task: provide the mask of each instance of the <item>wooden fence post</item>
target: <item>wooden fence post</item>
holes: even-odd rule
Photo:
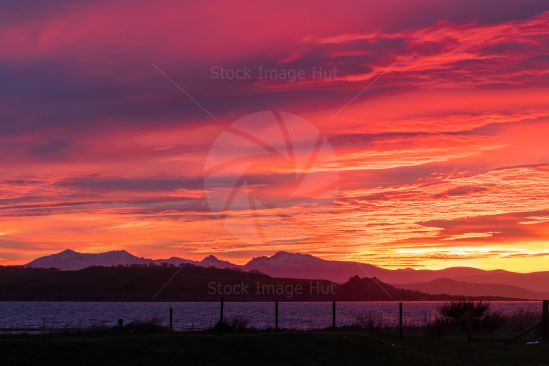
[[[171,306],[169,309],[169,327],[170,331],[173,331],[173,309]]]
[[[467,311],[466,316],[467,316],[466,320],[467,332],[467,337],[468,341],[471,341],[472,339],[472,308],[473,304],[471,303],[467,303]]]
[[[275,330],[278,331],[279,329],[279,304],[278,300],[275,300]]]
[[[336,303],[335,299],[332,303],[332,328],[335,329],[336,327]]]
[[[543,305],[542,312],[542,337],[543,343],[549,343],[549,300],[543,300],[542,307]]]
[[[222,324],[223,324],[224,320],[224,297],[222,296],[220,300],[220,318],[219,323]]]
[[[403,305],[401,301],[399,304],[399,337],[402,338],[403,338]]]

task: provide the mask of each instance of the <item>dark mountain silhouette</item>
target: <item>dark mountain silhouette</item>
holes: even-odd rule
[[[229,269],[239,269],[242,267],[240,266],[232,263],[228,261],[219,260],[218,258],[212,255],[206,257],[198,263],[197,264],[201,266],[208,267],[212,267],[222,269],[228,268]]]
[[[256,257],[242,267],[246,270],[254,269],[263,273],[278,277],[290,277],[312,279],[322,278],[342,283],[352,276],[357,275],[363,277],[375,277],[387,283],[410,283],[426,281],[441,277],[458,278],[465,276],[479,275],[486,272],[480,269],[465,267],[456,267],[440,270],[415,270],[411,268],[391,270],[364,263],[349,261],[340,261],[326,260],[306,254],[292,253],[280,251],[272,256]]]
[[[468,267],[455,267],[438,270],[416,270],[409,268],[391,270],[364,263],[344,261],[334,261],[326,260],[309,255],[283,252],[279,252],[272,256],[254,258],[243,267],[246,270],[254,269],[266,274],[278,277],[289,277],[313,279],[318,278],[328,279],[332,281],[340,283],[352,276],[357,275],[363,277],[375,277],[386,283],[402,285],[407,284],[414,284],[432,281],[443,278],[459,281],[480,284],[493,285],[485,287],[493,290],[483,295],[522,297],[531,298],[526,296],[530,290],[532,296],[539,296],[538,292],[549,292],[549,272],[516,273],[503,270],[484,270]],[[517,287],[517,293],[513,292],[505,285]],[[499,283],[499,286],[492,286]]]
[[[432,281],[414,284],[408,284],[394,285],[400,288],[423,292],[430,294],[442,294],[468,296],[498,296],[518,298],[529,299],[536,299],[540,300],[549,298],[549,293],[530,291],[516,286],[491,283],[473,283],[441,278]]]
[[[217,300],[223,295],[227,300],[250,301],[270,301],[276,299],[288,301],[320,301],[341,300],[358,301],[381,300],[447,300],[450,296],[442,295],[429,295],[416,291],[396,288],[372,278],[360,278],[356,276],[343,284],[339,285],[323,280],[309,280],[285,278],[275,278],[262,274],[227,269],[207,268],[188,264],[181,267],[142,265],[111,267],[91,267],[76,271],[62,271],[55,269],[45,269],[18,267],[0,267],[0,301],[191,301],[202,301]]]
[[[526,273],[518,273],[499,270],[492,271],[486,271],[482,273],[473,275],[464,276],[458,279],[460,280],[473,283],[484,283],[482,284],[498,283],[516,286],[532,291],[539,292],[549,292],[549,271],[534,272]]]
[[[185,264],[191,264],[204,267],[226,268],[237,269],[247,272],[262,273],[273,277],[311,279],[323,279],[338,283],[343,283],[353,276],[376,278],[386,283],[405,285],[413,285],[432,281],[443,278],[463,282],[478,284],[499,284],[500,286],[485,287],[496,291],[489,291],[488,295],[523,297],[524,291],[539,292],[549,292],[549,272],[518,273],[501,270],[492,270],[488,271],[467,267],[455,267],[439,270],[417,270],[409,268],[392,270],[360,262],[326,260],[306,254],[283,252],[278,252],[271,256],[265,256],[254,258],[244,265],[239,265],[210,256],[206,257],[201,261],[196,261],[174,257],[167,259],[147,259],[134,256],[125,251],[118,251],[96,254],[86,254],[68,250],[56,254],[39,258],[29,263],[26,267],[39,268],[57,268],[63,270],[76,270],[94,266],[109,266],[137,264],[142,265],[151,265],[170,264],[178,266]],[[513,292],[505,285],[518,287],[517,292]],[[535,297],[539,294],[530,294]]]
[[[153,262],[148,259],[136,257],[126,251],[113,251],[95,254],[81,253],[71,250],[65,250],[59,253],[42,257],[39,258],[27,264],[27,267],[36,268],[56,268],[64,270],[76,270],[93,266],[103,266],[107,267],[119,265],[146,264]]]
[[[172,264],[178,266],[182,264],[192,264],[207,267],[239,269],[246,271],[256,271],[276,277],[315,279],[325,279],[335,282],[343,282],[355,275],[366,277],[377,277],[388,282],[394,282],[403,278],[407,278],[411,275],[418,279],[415,282],[431,279],[436,272],[454,276],[475,275],[485,271],[472,268],[452,268],[440,271],[429,271],[408,269],[390,270],[368,264],[356,262],[325,260],[308,254],[292,253],[281,251],[276,253],[272,256],[265,256],[254,258],[243,266],[219,259],[212,255],[206,257],[200,261],[196,261],[174,257],[167,259],[148,259],[135,256],[125,251],[114,251],[95,254],[81,253],[71,250],[66,250],[59,253],[39,258],[27,264],[26,267],[37,268],[56,268],[62,270],[76,270],[94,266],[103,266],[107,267],[119,265],[144,264]]]
[[[284,252],[280,251],[272,256],[264,256],[255,258],[249,261],[243,268],[245,270],[256,270],[269,275],[277,277],[289,277],[311,279],[326,279],[340,283],[346,281],[351,277],[357,275],[364,277],[370,277],[377,276],[389,270],[367,264],[355,262],[333,261],[326,260],[306,254]]]
[[[135,256],[126,251],[111,251],[103,253],[80,253],[69,249],[58,253],[38,258],[25,265],[26,267],[33,268],[55,268],[61,270],[78,270],[90,267],[97,266],[108,267],[122,265],[159,265],[166,264],[178,266],[186,264],[193,264],[198,266],[222,268],[239,268],[239,266],[226,261],[222,261],[211,255],[205,258],[200,262],[177,257],[173,257],[166,259],[149,259]]]

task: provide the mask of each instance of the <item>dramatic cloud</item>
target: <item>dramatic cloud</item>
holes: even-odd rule
[[[112,1],[0,2],[0,264],[22,263],[34,257],[67,248],[94,251],[125,248],[143,256],[160,257],[175,255],[194,258],[211,253],[238,261],[280,250],[301,251],[329,258],[362,260],[385,266],[440,267],[462,265],[520,270],[545,269],[549,231],[549,152],[546,142],[549,130],[549,7],[546,1],[493,0],[344,1],[254,3],[241,1],[158,2]],[[227,127],[243,116],[266,110],[287,111],[315,124],[319,131],[297,131],[305,124],[278,117],[272,126],[261,120],[252,132]],[[217,137],[224,131],[240,136],[213,170],[207,163]],[[221,210],[212,208],[211,196],[229,196]],[[309,199],[289,200],[293,193],[306,191]],[[213,184],[205,185],[203,178],[219,171]]]

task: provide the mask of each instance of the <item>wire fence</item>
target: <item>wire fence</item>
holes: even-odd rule
[[[334,328],[366,330],[373,333],[388,333],[403,336],[431,336],[460,335],[472,333],[478,338],[508,339],[542,323],[544,307],[540,301],[520,302],[490,302],[490,310],[500,316],[494,324],[471,324],[468,331],[466,323],[453,327],[441,317],[440,309],[444,302],[314,302],[226,302],[222,300],[218,302],[172,303],[157,302],[143,303],[107,303],[63,302],[59,303],[41,302],[14,302],[0,303],[0,333],[33,333],[72,332],[112,327],[126,327],[131,324],[148,323],[174,331],[200,331],[214,328],[221,323],[231,324],[242,329],[270,330],[283,329],[306,330]],[[542,338],[546,328],[540,326],[525,336]]]

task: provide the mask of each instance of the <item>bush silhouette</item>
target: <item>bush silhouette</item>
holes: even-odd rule
[[[439,309],[440,314],[446,319],[459,324],[465,324],[467,321],[467,314],[470,308],[472,320],[479,320],[483,318],[488,312],[490,306],[490,302],[478,301],[468,301],[464,299],[459,299],[457,300],[452,300],[448,303],[442,305]]]

